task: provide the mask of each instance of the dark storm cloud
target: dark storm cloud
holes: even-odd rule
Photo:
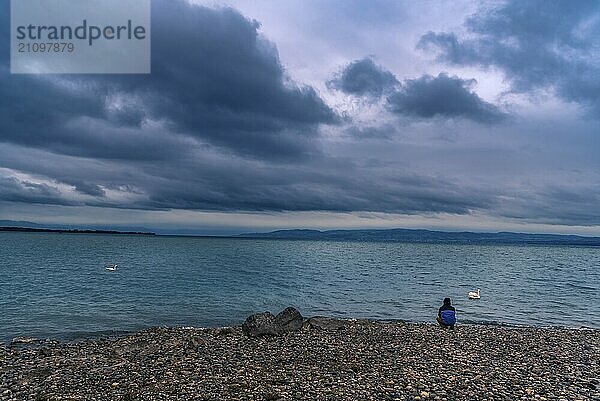
[[[465,27],[471,34],[466,38],[460,38],[454,33],[440,33],[430,32],[421,37],[418,48],[437,50],[440,60],[458,65],[473,65],[498,68],[503,71],[515,92],[526,92],[541,88],[551,88],[565,100],[579,103],[588,108],[596,117],[600,117],[600,62],[597,57],[599,48],[597,39],[600,35],[600,2],[596,1],[511,1],[500,3],[495,7],[483,9],[466,20]]]
[[[389,108],[395,113],[421,118],[443,117],[447,118],[460,117],[483,123],[494,123],[502,120],[505,116],[496,106],[481,99],[472,89],[476,82],[474,79],[465,80],[455,76],[451,77],[444,73],[440,73],[437,77],[426,75],[416,79],[405,80],[398,91],[388,97]]]
[[[600,225],[600,214],[596,211],[600,196],[600,188],[596,185],[580,185],[556,184],[508,189],[500,185],[497,189],[460,184],[450,179],[406,172],[387,163],[359,164],[345,159],[329,159],[307,165],[274,166],[260,161],[198,154],[192,159],[174,163],[135,162],[135,165],[119,164],[111,167],[107,164],[66,156],[49,154],[41,158],[42,151],[13,148],[0,153],[0,159],[13,168],[26,167],[32,175],[50,175],[53,182],[39,183],[27,178],[0,178],[0,200],[29,203],[68,205],[83,205],[150,210],[181,209],[230,212],[249,211],[322,211],[345,212],[363,211],[425,215],[435,213],[468,214],[474,211],[482,211],[491,215],[532,222],[589,226]],[[59,192],[58,183],[68,185],[89,196],[77,200],[67,199]],[[107,190],[122,191],[136,197],[117,201],[106,195]],[[18,152],[22,157],[9,156]]]
[[[463,214],[472,209],[488,207],[494,200],[489,194],[473,195],[473,191],[466,190],[442,179],[374,168],[361,168],[348,161],[329,162],[303,167],[282,167],[274,169],[266,165],[237,163],[230,166],[212,163],[201,168],[206,174],[202,177],[183,174],[179,171],[165,172],[171,179],[152,186],[146,206],[154,207],[213,210],[276,211],[338,211],[342,212],[359,211],[395,212],[412,214],[442,212]]]
[[[375,64],[371,58],[365,58],[353,62],[349,64],[333,79],[328,82],[328,86],[342,91],[346,93],[360,96],[365,95],[376,97],[380,97],[384,92],[392,89],[398,82],[392,73]]]
[[[150,210],[181,209],[224,211],[361,211],[395,212],[412,214],[441,212],[465,214],[474,209],[488,208],[494,201],[494,196],[487,193],[478,194],[474,189],[454,184],[441,178],[398,171],[386,165],[363,166],[346,159],[319,159],[303,165],[274,165],[262,161],[238,158],[234,156],[219,156],[211,152],[196,151],[193,158],[183,159],[177,162],[119,161],[112,163],[54,154],[45,154],[40,150],[12,147],[0,149],[0,158],[6,167],[25,172],[35,177],[50,177],[42,186],[48,190],[43,192],[27,189],[23,182],[31,182],[36,180],[9,178],[11,189],[0,192],[2,199],[32,203],[61,202],[59,183],[87,196],[78,198],[78,204],[86,205]],[[111,197],[107,190],[122,193],[118,201]],[[66,205],[76,202],[63,200]]]
[[[232,9],[212,9],[191,5],[184,1],[155,0],[153,4],[152,35],[152,75],[57,76],[8,75],[8,60],[4,60],[0,77],[0,140],[50,149],[57,152],[112,158],[130,157],[134,159],[170,158],[184,151],[190,144],[168,132],[187,136],[241,154],[264,158],[285,159],[302,157],[317,152],[314,141],[318,124],[335,122],[335,115],[312,88],[294,84],[285,76],[275,46],[259,36],[257,22],[248,20]],[[161,129],[145,129],[148,121],[161,122]],[[7,2],[4,2],[2,17],[8,27]],[[1,47],[7,51],[9,35],[3,35]]]
[[[62,205],[72,205],[73,203],[66,200],[56,188],[45,184],[36,183],[25,180],[21,180],[11,177],[0,177],[0,199],[3,201],[30,203]]]
[[[386,95],[388,108],[395,114],[423,119],[438,117],[447,118],[464,118],[483,123],[497,123],[505,118],[505,114],[500,111],[498,107],[481,99],[473,90],[477,82],[473,79],[462,79],[442,72],[436,77],[424,75],[416,79],[407,79],[401,82],[389,71],[375,64],[371,58],[365,58],[349,63],[328,84],[329,88],[336,89],[348,94],[370,97],[376,100]],[[359,133],[359,128],[352,128],[348,130],[353,134]],[[367,131],[368,136],[373,136],[371,131]]]

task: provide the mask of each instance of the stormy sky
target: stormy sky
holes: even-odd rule
[[[287,228],[366,228],[414,227],[452,230],[548,232],[600,235],[600,1],[498,1],[490,2],[448,1],[312,0],[207,2],[176,0],[155,0],[152,11],[152,75],[10,75],[8,1],[0,5],[0,219],[86,226],[125,226],[194,233],[230,233]]]

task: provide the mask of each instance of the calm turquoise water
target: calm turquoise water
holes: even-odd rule
[[[133,330],[158,325],[208,326],[238,324],[250,313],[267,310],[276,312],[291,304],[298,307],[305,316],[320,314],[343,317],[363,317],[417,321],[432,321],[443,298],[450,295],[457,308],[459,321],[535,325],[555,325],[600,327],[600,249],[580,247],[503,246],[266,240],[31,233],[0,233],[0,251],[3,273],[0,277],[0,341],[19,335],[66,338],[96,335],[104,332]],[[478,301],[467,301],[466,293],[479,287],[483,298]],[[120,269],[115,272],[104,270],[107,263],[119,263]]]

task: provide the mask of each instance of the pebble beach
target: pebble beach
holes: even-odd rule
[[[24,340],[0,347],[0,400],[368,400],[600,400],[600,329],[521,328],[475,325],[458,325],[454,331],[441,329],[437,325],[398,322],[390,323],[361,320],[336,321],[307,319],[300,330],[279,336],[247,337],[240,327],[218,328],[154,328],[121,337],[62,342],[51,340]]]

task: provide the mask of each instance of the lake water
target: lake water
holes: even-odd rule
[[[240,324],[248,314],[268,310],[275,313],[289,305],[296,306],[305,316],[320,315],[353,318],[365,317],[386,320],[433,321],[443,298],[449,295],[456,307],[459,322],[471,322],[545,326],[550,325],[600,327],[600,248],[551,246],[511,246],[270,240],[37,233],[0,233],[0,251],[3,273],[0,277],[0,342],[18,335],[63,338],[89,337],[105,333],[135,330],[157,325],[214,326]],[[481,300],[467,300],[467,292],[481,287]],[[119,269],[113,272],[104,269],[107,263],[118,263]]]

